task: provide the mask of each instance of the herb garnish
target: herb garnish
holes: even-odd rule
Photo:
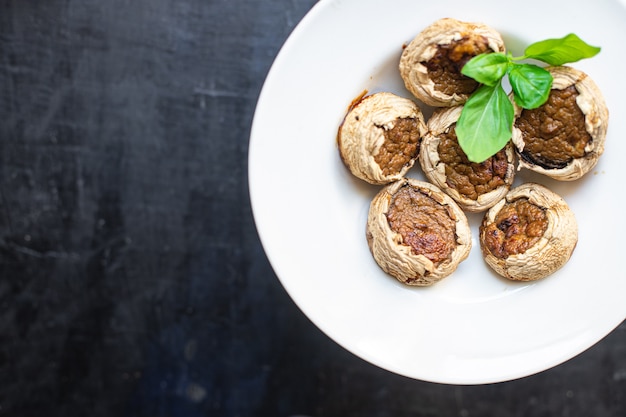
[[[501,150],[511,138],[514,115],[514,108],[502,86],[502,80],[507,74],[512,90],[515,103],[525,109],[534,109],[545,103],[549,96],[553,80],[549,71],[537,65],[519,62],[526,59],[534,59],[553,66],[558,66],[592,57],[599,53],[601,48],[588,45],[575,34],[571,34],[559,39],[549,39],[534,43],[527,47],[523,56],[513,57],[511,53],[487,53],[476,56],[466,63],[462,69],[461,73],[483,84],[473,93],[465,104],[456,126],[456,132],[460,146],[472,162],[482,162]]]

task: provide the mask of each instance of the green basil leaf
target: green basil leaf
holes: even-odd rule
[[[525,57],[539,60],[554,66],[558,66],[578,61],[582,59],[593,57],[600,52],[601,48],[592,46],[586,43],[575,34],[571,33],[560,39],[549,39],[531,44],[525,51]]]
[[[461,71],[462,74],[472,78],[478,82],[490,86],[494,86],[499,82],[506,73],[510,59],[504,53],[486,53],[475,56],[464,65]]]
[[[482,162],[495,154],[504,147],[511,137],[512,127],[514,116],[514,108],[502,86],[499,82],[496,86],[483,85],[471,96],[464,106],[456,126],[456,133],[460,145],[470,161],[478,163]]]
[[[514,64],[509,72],[509,79],[514,95],[515,102],[524,109],[533,109],[539,107],[547,101],[551,90],[553,78],[549,72],[543,68],[530,64]]]

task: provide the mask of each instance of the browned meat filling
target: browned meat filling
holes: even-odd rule
[[[384,175],[390,175],[398,173],[401,169],[417,156],[421,139],[419,125],[419,120],[412,118],[397,118],[394,123],[392,128],[384,131],[384,135],[385,139],[377,155],[374,156],[374,160],[380,167]]]
[[[574,159],[585,156],[585,148],[592,139],[585,127],[585,117],[575,101],[578,93],[574,85],[562,90],[552,90],[547,102],[539,108],[531,110],[523,110],[515,125],[521,130],[525,146],[521,156],[531,162],[549,169],[564,167]]]
[[[410,246],[414,254],[423,255],[437,265],[448,258],[456,246],[456,237],[455,233],[456,225],[453,215],[446,207],[438,203],[422,191],[408,185],[400,188],[394,195],[387,214],[387,218],[391,229],[402,236],[404,244]]]
[[[445,166],[446,181],[447,185],[456,190],[463,196],[468,199],[477,200],[479,196],[487,193],[495,189],[500,186],[504,185],[508,167],[508,163],[505,151],[501,150],[496,154],[482,163],[474,163],[470,161],[458,143],[454,127],[451,127],[448,132],[441,136],[438,151],[440,160]]]
[[[538,242],[540,238],[544,235],[548,225],[548,220],[544,209],[529,202],[528,199],[520,199],[505,205],[500,211],[496,217],[494,222],[486,226],[481,224],[481,236],[484,230],[484,245],[494,256],[501,259],[505,259],[509,256],[517,254],[523,253]]]
[[[474,80],[461,74],[462,67],[473,57],[491,50],[488,45],[488,41],[485,37],[470,33],[464,35],[460,40],[453,41],[449,44],[438,45],[438,49],[435,55],[429,61],[421,63],[427,68],[430,79],[434,82],[436,90],[448,95],[456,94],[470,94],[478,87],[478,83]]]

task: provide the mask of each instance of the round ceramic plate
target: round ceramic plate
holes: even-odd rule
[[[527,1],[512,8],[498,0],[471,2],[456,0],[417,2],[413,0],[322,0],[306,15],[283,46],[268,75],[256,108],[249,149],[249,185],[254,216],[264,249],[280,281],[303,312],[332,339],[361,358],[390,371],[417,379],[441,383],[474,384],[504,381],[534,374],[563,362],[584,351],[617,327],[626,318],[626,270],[622,266],[621,238],[626,235],[626,220],[621,205],[626,111],[623,98],[626,94],[620,62],[626,31],[626,10],[623,2],[576,0],[565,2]],[[590,74],[603,91],[611,114],[605,153],[596,168],[582,179],[569,183],[558,182],[524,170],[517,173],[516,184],[535,180],[561,195],[574,211],[579,223],[579,243],[569,263],[547,279],[530,283],[513,283],[494,274],[482,259],[476,235],[483,214],[469,215],[473,236],[471,255],[453,274],[430,288],[417,288],[404,285],[382,271],[371,257],[365,238],[365,226],[370,200],[380,188],[352,177],[339,158],[335,134],[352,100],[363,92],[389,91],[410,98],[398,74],[398,63],[403,46],[433,21],[445,17],[486,23],[501,32],[509,51],[518,56],[531,42],[575,32],[588,43],[603,47],[599,56],[572,65]],[[417,163],[408,176],[424,179]],[[427,118],[433,109],[423,108]]]

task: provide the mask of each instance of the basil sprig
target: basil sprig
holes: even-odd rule
[[[547,101],[552,87],[553,78],[547,70],[537,65],[519,62],[528,59],[534,59],[553,66],[558,66],[596,56],[602,48],[590,46],[573,33],[562,38],[539,41],[528,46],[522,57],[514,57],[509,53],[487,53],[476,56],[465,64],[461,72],[482,84],[469,98],[465,104],[456,126],[456,133],[460,145],[471,162],[483,162],[503,148],[511,138],[514,115],[514,108],[502,86],[503,77],[508,76],[516,104],[525,109],[533,109],[541,106]]]

